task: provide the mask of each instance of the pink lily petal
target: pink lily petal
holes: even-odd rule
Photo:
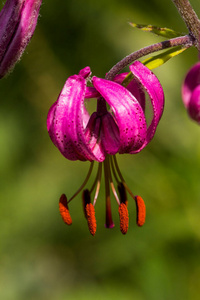
[[[101,125],[101,118],[99,117],[98,116],[96,112],[94,112],[91,116],[87,125],[85,132],[85,136],[86,140],[90,147],[90,148],[95,156],[99,158],[99,161],[103,161],[105,159],[106,153],[102,147],[102,144],[100,139]]]
[[[128,153],[132,151],[136,151],[137,149],[141,148],[145,140],[146,136],[146,123],[144,114],[142,109],[140,105],[133,95],[125,88],[119,84],[108,80],[98,78],[94,76],[92,80],[94,86],[108,103],[112,110],[117,124],[119,129],[120,137],[120,146],[119,153]]]
[[[108,112],[101,117],[102,123],[100,135],[100,140],[101,138],[102,145],[105,150],[105,153],[112,155],[116,154],[119,150],[120,144],[120,134],[119,129],[111,113]]]
[[[99,98],[101,96],[97,90],[93,87],[86,87],[86,91],[85,96],[86,99],[95,98]]]
[[[51,138],[54,143],[65,157],[70,160],[90,160],[94,158],[91,152],[85,144],[84,134],[83,119],[85,114],[82,114],[84,107],[84,96],[86,88],[86,81],[82,76],[78,75],[73,76],[69,77],[64,86],[64,87],[59,96],[55,108],[51,108],[48,117],[49,134]]]
[[[128,85],[126,88],[131,92],[138,101],[143,109],[144,112],[145,110],[145,94],[142,88],[141,89],[141,84],[134,78]],[[122,83],[125,78],[128,74],[128,72],[126,73],[122,73],[115,76],[114,81],[120,84]]]
[[[162,87],[159,81],[153,72],[152,72],[145,66],[140,62],[139,61],[135,61],[130,67],[130,69],[133,74],[138,80],[141,84],[142,87],[144,87],[150,98],[151,103],[153,110],[153,117],[151,122],[147,130],[147,134],[146,139],[144,143],[141,148],[136,151],[132,151],[131,153],[136,153],[140,151],[150,142],[154,135],[158,124],[162,115],[164,107],[164,95]]]
[[[88,78],[91,74],[91,70],[89,66],[85,67],[85,68],[80,70],[79,73],[79,75],[83,77],[84,78]]]
[[[50,109],[47,120],[47,125],[50,136],[53,142],[67,159],[72,160],[91,160],[103,161],[106,155],[104,150],[96,137],[99,135],[98,124],[97,122],[92,125],[87,125],[89,120],[89,115],[84,105],[85,94],[86,90],[86,79],[81,75],[74,75],[69,77],[64,86],[60,94],[56,103],[54,103]],[[88,136],[87,126],[93,126],[92,136]]]
[[[19,21],[20,12],[24,1],[19,1],[7,0],[5,4],[0,13],[0,61],[1,61],[5,52],[14,32]]]
[[[50,108],[48,112],[47,119],[47,129],[49,133],[51,139],[55,146],[57,147],[56,137],[54,133],[53,131],[52,133],[52,128],[53,124],[55,111],[57,103],[57,100]]]
[[[198,62],[191,68],[187,74],[183,84],[182,87],[182,97],[185,107],[187,108],[189,104],[190,100],[191,97],[194,89],[199,85],[200,85],[200,62]]]
[[[188,110],[188,112],[191,118],[196,121],[200,124],[200,85],[198,85],[193,91],[191,95],[191,97],[187,108]]]
[[[94,155],[99,158],[100,162],[104,160],[107,154],[108,154],[112,155],[117,153],[119,149],[120,144],[119,135],[119,130],[117,125],[112,115],[108,112],[106,114],[99,116],[97,112],[94,112],[91,116],[87,125],[87,127],[85,133],[86,139],[90,146],[91,150],[92,150]]]

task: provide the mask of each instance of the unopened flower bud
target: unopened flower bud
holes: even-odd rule
[[[182,87],[182,99],[190,117],[194,120],[200,124],[200,62],[198,62],[191,68],[187,74]]]
[[[30,40],[34,32],[36,26],[40,7],[43,0],[7,0],[3,8],[0,13],[0,79],[4,76],[14,67],[15,63],[19,60]]]

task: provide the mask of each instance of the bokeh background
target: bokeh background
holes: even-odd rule
[[[21,60],[10,75],[0,81],[0,260],[0,299],[5,300],[75,300],[105,299],[114,300],[146,300],[199,299],[200,271],[200,128],[189,119],[181,100],[180,89],[185,73],[198,59],[197,50],[190,49],[154,71],[164,87],[166,99],[165,111],[154,139],[140,154],[117,156],[123,174],[134,193],[142,196],[145,200],[147,208],[147,219],[144,228],[138,228],[135,223],[135,205],[131,200],[129,205],[130,219],[130,227],[126,236],[122,235],[119,229],[117,206],[113,198],[113,216],[116,226],[110,230],[104,228],[105,208],[104,183],[96,206],[97,232],[95,238],[90,235],[83,215],[81,199],[79,196],[70,203],[70,210],[74,224],[68,228],[62,221],[58,211],[58,198],[64,192],[70,197],[81,184],[88,169],[89,163],[67,161],[52,144],[46,130],[46,117],[49,107],[57,98],[67,77],[78,72],[82,68],[89,65],[96,76],[103,76],[118,61],[126,55],[140,48],[161,40],[153,35],[138,31],[128,26],[129,21],[168,27],[183,33],[187,32],[184,24],[170,0],[106,0],[94,1],[90,0],[62,1],[44,0],[38,25],[33,38]],[[200,7],[199,0],[193,0],[192,4],[200,16]]]

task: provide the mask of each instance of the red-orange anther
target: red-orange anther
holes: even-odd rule
[[[137,225],[139,226],[143,226],[145,222],[146,214],[146,207],[144,201],[140,196],[136,196],[135,198],[136,202],[137,214]]]
[[[120,223],[120,231],[123,233],[121,234],[126,234],[128,230],[129,224],[129,218],[127,206],[125,203],[121,203],[119,206],[118,211],[119,211]]]
[[[87,220],[90,233],[94,236],[96,232],[96,228],[97,226],[96,224],[95,211],[94,207],[92,203],[88,203],[90,204],[86,204],[85,208],[86,216]]]
[[[65,194],[62,194],[59,200],[59,209],[61,216],[63,220],[67,225],[71,225],[72,224],[72,220],[70,215],[67,202],[67,198]]]

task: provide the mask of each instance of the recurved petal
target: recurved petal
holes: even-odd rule
[[[86,90],[86,79],[81,75],[74,75],[69,77],[65,84],[63,89],[60,94],[57,101],[50,109],[47,120],[47,125],[50,136],[53,142],[67,159],[72,160],[91,160],[103,161],[105,158],[105,152],[102,148],[98,140],[100,127],[101,125],[98,120],[92,121],[84,105],[85,94]]]
[[[145,110],[145,94],[143,90],[139,81],[134,78],[127,86],[126,88],[133,94],[140,104],[144,112]],[[124,73],[122,73],[115,76],[114,81],[120,84],[122,84],[123,81],[128,74],[128,72]]]
[[[187,74],[183,84],[182,87],[182,97],[184,104],[186,108],[188,107],[193,90],[199,85],[200,85],[200,62],[198,62],[191,68]]]
[[[133,95],[125,88],[119,84],[108,80],[93,77],[92,80],[94,86],[99,92],[107,102],[111,108],[119,130],[120,144],[119,153],[128,153],[132,151],[135,151],[142,147],[146,137],[146,123],[144,114],[142,109],[139,103]]]
[[[141,84],[141,86],[145,89],[149,96],[153,110],[153,117],[149,126],[148,126],[146,139],[141,148],[136,151],[131,152],[133,153],[137,153],[136,152],[140,151],[150,142],[154,135],[158,124],[163,112],[164,104],[164,93],[161,85],[159,81],[153,72],[152,72],[145,66],[141,63],[141,62],[137,61],[130,66],[130,69],[133,74]]]
[[[87,78],[91,75],[91,70],[89,66],[86,67],[80,70],[79,75],[86,79]]]
[[[84,134],[85,129],[84,126],[87,122],[89,115],[86,113],[84,105],[84,98],[86,87],[86,82],[84,78],[80,75],[74,75],[69,77],[64,86],[60,94],[56,103],[52,106],[48,115],[48,120],[47,124],[49,128],[49,134],[51,138],[54,143],[65,157],[70,160],[92,160],[95,158],[93,155],[86,142]]]

